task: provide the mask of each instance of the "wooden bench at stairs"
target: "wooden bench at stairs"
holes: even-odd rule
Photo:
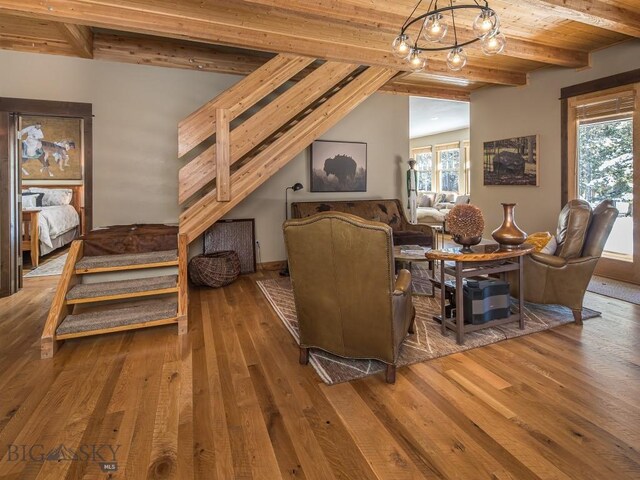
[[[188,285],[186,274],[187,250],[186,238],[178,235],[178,250],[93,256],[83,256],[83,240],[77,240],[72,243],[41,338],[41,358],[50,358],[55,354],[60,342],[67,339],[143,328],[174,323],[178,325],[178,334],[187,333]],[[145,272],[142,277],[101,281],[101,277],[120,273],[131,274]],[[167,269],[178,270],[174,273],[166,274]],[[83,280],[91,277],[91,281]]]

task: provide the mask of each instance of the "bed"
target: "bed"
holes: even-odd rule
[[[31,261],[33,268],[38,266],[40,257],[68,244],[80,235],[82,231],[82,203],[81,186],[54,186],[45,188],[26,185],[23,189],[22,231],[22,251],[30,251]]]

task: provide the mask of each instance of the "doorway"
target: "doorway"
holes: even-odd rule
[[[15,294],[22,285],[23,269],[23,249],[29,253],[28,258],[37,266],[42,255],[54,253],[79,235],[91,229],[92,225],[92,104],[8,98],[0,98],[0,252],[0,297]]]
[[[640,83],[626,85],[575,96],[568,99],[567,109],[568,145],[568,188],[569,198],[579,198],[587,201],[594,207],[602,201],[607,199],[613,201],[619,213],[607,242],[595,274],[629,282],[640,283],[640,233],[638,205],[640,197],[638,193],[640,173],[639,157],[640,129],[637,104]]]

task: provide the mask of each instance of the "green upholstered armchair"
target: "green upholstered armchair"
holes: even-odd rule
[[[387,364],[386,382],[395,382],[395,367],[402,343],[408,332],[412,332],[415,313],[411,297],[411,273],[403,269],[395,279],[391,227],[382,223],[365,220],[354,215],[335,212],[325,212],[306,218],[286,221],[283,227],[300,333],[300,363],[307,364],[309,347],[318,348],[342,357],[364,359],[377,359]]]
[[[539,253],[533,253],[524,259],[524,300],[534,303],[563,305],[572,309],[576,324],[582,324],[582,307],[584,295],[597,263],[601,255],[618,213],[612,202],[608,200],[601,203],[593,210],[587,202],[582,200],[571,200],[560,213],[556,237],[558,245],[554,255]],[[518,283],[512,280],[512,286]]]

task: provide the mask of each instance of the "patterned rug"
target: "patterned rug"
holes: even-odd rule
[[[525,330],[520,330],[517,323],[478,331],[465,335],[465,345],[457,345],[453,331],[446,338],[441,335],[440,324],[432,319],[433,315],[440,313],[439,296],[433,297],[414,296],[413,301],[416,311],[416,333],[408,336],[401,349],[398,366],[404,366],[521,336],[573,322],[572,310],[561,306],[549,305],[525,304]],[[382,372],[385,367],[382,362],[375,360],[356,360],[339,357],[313,348],[310,352],[310,362],[322,380],[330,385],[353,380]],[[289,278],[263,280],[257,282],[259,287],[293,337],[299,342],[299,333],[293,294]],[[599,312],[584,308],[583,315],[584,320],[600,316]]]
[[[61,275],[67,258],[66,252],[65,254],[48,261],[35,269],[24,275],[25,278],[48,276]]]

